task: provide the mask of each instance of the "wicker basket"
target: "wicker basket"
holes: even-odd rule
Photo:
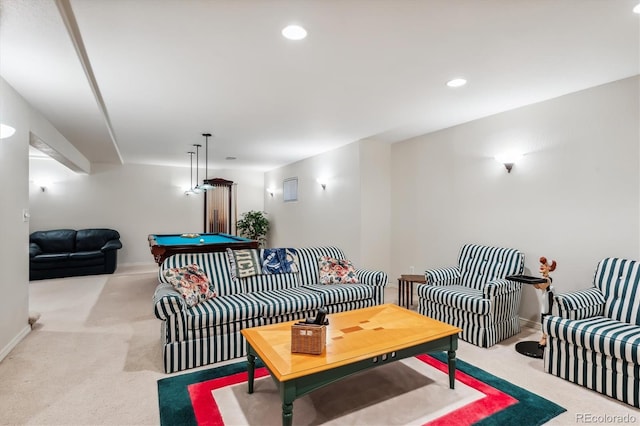
[[[291,329],[291,353],[301,353],[319,355],[324,351],[326,339],[326,325],[302,324],[294,324]]]

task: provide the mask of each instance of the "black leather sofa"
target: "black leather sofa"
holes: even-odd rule
[[[30,236],[29,254],[30,258],[30,280],[35,280],[85,275],[110,274],[115,271],[117,264],[117,250],[122,248],[119,233],[115,230],[98,228],[100,229],[84,229],[80,230],[62,229],[33,232]]]

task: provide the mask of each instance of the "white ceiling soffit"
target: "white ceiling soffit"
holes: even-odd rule
[[[366,138],[395,142],[543,100],[640,74],[640,16],[631,12],[638,0],[547,0],[525,1],[501,0],[347,0],[335,1],[265,0],[118,0],[69,0],[82,41],[113,132],[109,130],[55,3],[51,0],[0,0],[0,75],[51,121],[90,161],[118,162],[118,148],[125,163],[188,165],[192,143],[205,143],[201,133],[211,131],[209,167],[266,170]],[[308,37],[300,41],[285,40],[279,31],[293,22],[307,29]],[[445,85],[453,77],[465,77],[469,84],[455,90]]]

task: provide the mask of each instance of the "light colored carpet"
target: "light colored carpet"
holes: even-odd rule
[[[30,310],[42,314],[31,333],[0,363],[0,425],[154,425],[159,423],[157,391],[157,379],[170,376],[163,373],[160,342],[160,321],[153,316],[152,297],[156,284],[156,273],[149,272],[35,281],[30,283]],[[538,340],[539,330],[524,328],[520,335],[487,349],[479,348],[461,341],[457,354],[459,358],[502,378],[558,403],[569,410],[548,423],[555,425],[583,423],[580,416],[634,416],[636,423],[640,423],[640,411],[632,407],[547,374],[543,370],[542,360],[529,358],[517,353],[513,347],[519,340]],[[395,302],[397,289],[391,286],[387,292],[387,302]]]

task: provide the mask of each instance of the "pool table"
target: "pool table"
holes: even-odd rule
[[[151,253],[159,266],[166,258],[174,254],[183,253],[222,252],[228,248],[237,249],[258,248],[259,242],[245,238],[222,233],[204,233],[200,234],[150,234],[148,237]]]

